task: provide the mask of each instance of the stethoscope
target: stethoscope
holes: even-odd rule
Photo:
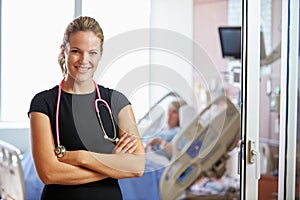
[[[101,98],[100,92],[98,87],[95,81],[93,81],[97,94],[98,98],[94,101],[94,105],[98,120],[101,128],[104,134],[104,139],[106,139],[112,142],[118,142],[119,138],[118,139],[114,121],[113,119],[112,112],[107,102]],[[58,96],[56,110],[56,130],[57,146],[54,151],[56,155],[56,156],[60,158],[64,156],[66,152],[66,148],[62,145],[60,144],[59,131],[59,109],[61,94],[62,89],[62,85],[64,81],[64,78],[59,85],[58,92]],[[114,137],[112,138],[109,137],[106,132],[104,128],[102,120],[101,121],[100,111],[98,107],[98,102],[99,102],[103,103],[109,112],[110,117],[113,127]]]

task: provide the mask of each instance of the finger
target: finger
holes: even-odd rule
[[[137,140],[138,139],[134,139],[132,140],[126,144],[127,145],[123,148],[122,152],[125,153],[126,153],[136,144]]]
[[[119,147],[123,148],[125,146],[130,142],[136,139],[136,137],[131,135],[127,135],[119,145]]]
[[[137,140],[137,136],[133,135],[131,135],[131,139],[133,140]]]
[[[117,145],[121,143],[122,143],[122,142],[128,135],[128,133],[124,133],[121,137],[117,143]]]
[[[113,153],[118,154],[120,153],[122,149],[118,148],[114,148]]]
[[[113,155],[115,153],[117,153],[117,147],[115,146],[112,151]]]
[[[128,136],[128,134],[126,134],[122,135],[122,136],[118,142],[116,143],[115,148],[120,148],[121,146],[121,149],[123,144],[124,146],[124,139],[125,141]]]
[[[126,145],[124,142],[118,146],[115,146],[113,150],[113,153],[117,153],[116,154],[120,153],[124,153],[127,149],[125,148],[126,146],[124,145]]]
[[[131,138],[126,138],[119,146],[119,148],[123,149],[131,140]]]
[[[128,149],[129,151],[131,147],[137,142],[137,138],[135,136],[127,134],[125,136],[125,134],[121,136],[122,140],[120,140],[114,148],[113,151],[113,153],[127,153]]]
[[[128,151],[127,153],[133,153],[137,147],[137,145],[133,145]]]

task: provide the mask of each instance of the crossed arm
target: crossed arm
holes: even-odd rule
[[[144,154],[144,150],[135,122],[135,120],[131,106],[129,105],[121,110],[118,115],[120,140],[111,154],[103,154],[81,150],[75,151],[67,151],[65,157],[58,159],[54,153],[54,143],[49,118],[45,114],[34,112],[30,114],[31,132],[32,148],[32,152],[37,172],[41,180],[46,184],[64,184],[68,185],[77,184],[81,184],[101,180],[110,177],[119,179],[120,178],[134,177],[141,176],[144,170],[145,159]]]

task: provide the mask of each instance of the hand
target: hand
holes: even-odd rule
[[[134,151],[137,147],[137,138],[134,136],[127,133],[126,133],[122,135],[120,139],[117,143],[112,152],[112,153],[116,154],[123,153],[133,153]]]
[[[148,142],[146,146],[151,146],[151,147],[156,144],[160,145],[162,143],[162,139],[157,137],[154,138],[150,141]]]
[[[62,157],[58,158],[59,161],[62,162],[76,166],[80,165],[80,157],[83,156],[84,150],[79,150],[75,151],[66,151],[65,155]]]

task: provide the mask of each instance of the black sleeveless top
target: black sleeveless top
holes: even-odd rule
[[[96,91],[89,94],[72,94],[62,91],[61,95],[59,111],[59,130],[60,144],[66,147],[67,150],[87,150],[100,153],[111,153],[115,144],[104,138],[104,134],[101,128],[95,111],[94,102],[97,97]],[[78,200],[95,199],[122,199],[121,191],[118,184],[118,180],[109,178],[103,180],[86,184],[74,185],[58,185],[54,184],[50,185],[45,185],[41,199],[45,200],[49,199],[53,200],[66,199]],[[58,85],[53,88],[39,93],[32,99],[29,112],[40,112],[46,114],[50,119],[53,136],[56,146],[56,110],[58,95]],[[120,92],[98,85],[102,99],[106,101],[111,108],[116,130],[118,136],[118,114],[121,109],[130,103],[126,97]],[[100,115],[103,123],[111,123],[111,120],[105,116]],[[114,137],[113,131],[106,131],[108,136],[112,138]]]

